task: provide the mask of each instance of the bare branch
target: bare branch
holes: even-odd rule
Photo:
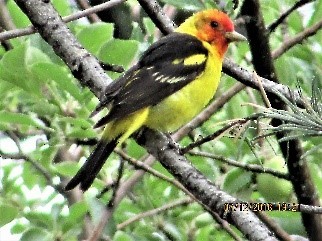
[[[242,169],[256,173],[265,173],[273,175],[273,176],[287,180],[289,180],[289,176],[287,173],[283,173],[270,168],[268,168],[258,165],[254,164],[242,163],[239,161],[237,161],[217,155],[205,152],[195,151],[189,151],[189,154],[193,155],[206,157],[214,159],[228,164],[229,165],[242,168]]]
[[[76,0],[76,2],[80,8],[84,10],[86,9],[90,9],[91,7],[88,1],[86,0]],[[99,22],[101,21],[99,17],[98,17],[96,13],[93,13],[89,15],[88,16],[89,21],[93,23],[95,22]]]
[[[51,174],[41,165],[23,152],[23,148],[22,150],[20,143],[20,140],[16,134],[11,131],[6,131],[7,135],[13,140],[18,150],[18,154],[8,154],[0,153],[2,158],[11,159],[16,159],[16,160],[20,159],[25,161],[31,164],[45,179],[48,185],[52,187],[59,193],[64,196],[66,196],[66,194],[62,185],[57,185],[53,183]]]
[[[117,191],[119,190],[120,184],[124,169],[124,164],[123,160],[120,160],[120,165],[118,169],[117,179],[115,183],[115,185],[113,185],[113,192],[112,196],[109,201],[105,208],[104,220],[103,218],[101,218],[99,223],[98,224],[94,229],[89,238],[89,241],[94,241],[99,240],[105,227],[110,219],[110,218],[116,207],[117,206],[115,200],[116,202]]]
[[[225,133],[233,128],[234,126],[239,125],[245,124],[249,120],[241,119],[237,119],[239,120],[234,120],[229,122],[227,125],[215,132],[192,143],[183,148],[181,148],[181,153],[185,153],[191,150],[196,147],[198,147],[203,144],[207,142],[211,141],[221,136]]]
[[[62,18],[65,23],[67,23],[81,18],[86,17],[91,14],[106,10],[107,9],[122,3],[126,1],[127,0],[110,0],[110,1],[97,5],[87,9],[83,10]],[[29,27],[21,29],[17,29],[0,33],[0,41],[6,40],[18,37],[29,35],[37,32],[37,30],[32,26]]]
[[[268,34],[266,30],[259,0],[248,0],[243,3],[241,10],[241,14],[247,17],[246,28],[251,51],[253,59],[252,61],[255,71],[260,75],[272,80],[277,83],[280,83],[275,69],[268,39]],[[280,149],[286,161],[289,172],[289,176],[299,203],[318,206],[320,203],[318,195],[311,176],[309,168],[306,161],[302,159],[303,151],[300,140],[296,139],[288,142],[279,142]],[[319,240],[322,239],[322,234],[321,230],[322,224],[320,217],[314,215],[302,213],[302,220],[308,235],[310,238]],[[265,83],[261,81],[271,104],[274,109],[287,110],[287,105],[279,98],[277,94],[272,93],[267,89],[265,87]],[[277,119],[272,119],[272,125],[276,127],[282,124],[281,120]],[[282,133],[277,133],[276,137],[280,139],[286,136]],[[305,101],[301,103],[305,107]],[[297,97],[302,97],[299,93]]]
[[[280,57],[280,56],[291,48],[300,43],[309,37],[315,35],[322,27],[322,20],[321,20],[312,26],[306,29],[292,38],[289,39],[282,43],[282,45],[277,49],[272,52],[272,55],[274,59],[276,59]]]
[[[112,81],[104,72],[96,58],[91,55],[88,51],[84,49],[62,20],[50,2],[34,0],[27,1],[21,0],[16,0],[17,5],[25,12],[42,37],[48,44],[52,46],[55,52],[66,64],[70,69],[75,78],[79,80],[83,86],[89,87],[94,94],[99,98],[105,87]]]
[[[174,24],[163,11],[163,10],[157,1],[145,0],[138,0],[138,1],[142,7],[149,16],[151,19],[161,31],[165,35],[170,33],[173,32],[174,28]]]
[[[256,215],[271,229],[269,230],[273,230],[276,235],[276,237],[280,240],[286,241],[290,241],[292,240],[289,234],[280,227],[279,223],[275,220],[271,218],[263,212],[256,212]]]
[[[11,30],[16,29],[16,27],[13,22],[6,6],[6,2],[4,0],[0,0],[0,25],[3,29],[7,30]]]
[[[286,11],[276,20],[267,27],[267,29],[270,33],[274,32],[277,27],[294,11],[304,5],[313,1],[315,0],[298,0],[291,8]]]
[[[234,225],[245,235],[252,240],[276,240],[270,232],[255,216],[252,212],[242,212],[238,211],[225,213],[224,208],[225,203],[233,203],[239,201],[231,196],[220,190],[195,169],[185,157],[179,154],[179,151],[170,139],[166,138],[165,135],[156,132],[152,130],[146,129],[143,134],[138,140],[141,144],[145,146],[149,152],[156,156],[162,165],[196,197],[211,210],[219,214],[221,218],[226,219]],[[256,226],[256,232],[254,229]]]
[[[255,77],[252,73],[233,62],[233,61],[225,59],[223,66],[223,72],[234,78],[247,86],[257,89],[260,89],[260,85],[263,85],[262,86],[267,93],[272,93],[270,94],[276,95],[276,92],[282,93],[282,95],[286,97],[288,99],[294,101],[297,105],[302,106],[304,106],[303,98],[299,93],[298,91],[294,91],[289,88],[289,87],[282,84],[279,84],[259,76]],[[258,80],[260,80],[260,84]]]
[[[137,215],[129,219],[124,222],[117,225],[117,229],[122,229],[131,224],[141,219],[151,216],[153,216],[166,211],[170,209],[172,209],[179,206],[185,206],[193,202],[193,200],[189,198],[183,198],[185,199],[178,200],[171,203],[169,203],[161,207],[144,212]]]

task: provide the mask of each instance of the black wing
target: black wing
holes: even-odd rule
[[[188,65],[183,63],[184,59],[194,55],[201,54],[207,57],[209,51],[201,44],[203,43],[191,35],[179,33],[173,33],[163,38],[150,46],[140,59],[137,65],[131,69],[122,77],[113,84],[107,93],[110,97],[109,102],[112,102],[112,107],[109,113],[98,122],[95,127],[102,126],[110,121],[124,117],[140,109],[148,106],[157,104],[165,98],[182,88],[193,80],[205,70],[206,60],[202,62]]]

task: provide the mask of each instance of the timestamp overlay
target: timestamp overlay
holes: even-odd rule
[[[244,212],[251,211],[255,212],[270,211],[283,211],[300,212],[300,205],[295,203],[291,203],[279,202],[275,203],[245,202],[237,202],[233,203],[225,203],[224,206],[224,212],[241,211],[246,211]]]

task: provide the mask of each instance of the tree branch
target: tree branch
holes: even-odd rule
[[[131,224],[141,219],[148,217],[153,216],[166,211],[170,209],[172,209],[178,206],[185,206],[193,202],[194,201],[190,198],[184,198],[165,205],[164,206],[153,209],[139,214],[129,219],[124,222],[117,225],[117,229],[122,229]]]
[[[52,177],[48,171],[41,165],[23,152],[23,148],[22,150],[20,143],[20,139],[16,136],[16,134],[11,131],[6,131],[7,135],[13,140],[18,150],[18,154],[8,154],[0,153],[0,157],[7,159],[14,159],[18,160],[20,159],[31,164],[32,167],[36,169],[36,171],[44,177],[48,185],[54,188],[56,192],[62,194],[60,195],[66,196],[66,194],[62,185],[61,184],[57,185],[53,183],[52,178]]]
[[[289,180],[290,179],[288,174],[281,172],[278,171],[274,169],[268,168],[258,165],[254,164],[242,163],[239,161],[237,161],[217,155],[205,152],[195,151],[190,151],[189,154],[193,155],[206,157],[214,159],[228,164],[232,166],[239,167],[247,171],[250,171],[254,173],[265,173],[270,174],[273,176],[287,180]]]
[[[215,185],[205,178],[199,171],[195,169],[185,157],[179,154],[179,149],[173,144],[171,139],[166,138],[164,134],[148,129],[147,128],[139,139],[138,137],[138,142],[144,146],[150,153],[154,155],[167,170],[186,188],[205,205],[211,210],[219,214],[221,218],[226,220],[235,226],[250,240],[276,240],[273,235],[259,220],[252,212],[244,212],[236,211],[225,213],[224,208],[225,204],[237,202],[239,201],[235,198],[218,189]]]
[[[16,27],[13,22],[6,6],[6,2],[4,0],[0,0],[0,25],[3,29],[7,30],[11,30],[16,29]]]
[[[87,16],[107,9],[113,7],[126,1],[127,0],[110,0],[110,1],[97,5],[81,11],[72,14],[68,16],[62,18],[65,23],[67,23]],[[37,32],[33,25],[22,29],[17,29],[0,33],[0,41],[6,40],[14,38],[32,34]]]
[[[298,0],[291,8],[286,11],[276,20],[267,27],[267,31],[271,33],[275,31],[275,30],[290,14],[297,9],[304,5],[313,1],[315,0]]]
[[[277,83],[280,83],[274,67],[273,60],[269,44],[268,35],[264,23],[263,17],[260,8],[259,0],[245,0],[241,9],[241,14],[246,17],[246,28],[251,51],[253,59],[252,61],[256,72],[260,75],[265,77]],[[290,179],[298,199],[298,203],[319,206],[320,204],[310,173],[309,168],[306,161],[301,158],[303,151],[299,140],[292,140],[288,142],[279,142],[280,148],[286,160],[289,172]],[[311,239],[322,240],[322,225],[320,216],[302,213],[302,219],[308,235]],[[275,95],[268,91],[265,86],[266,83],[262,81],[262,85],[267,92],[267,96],[273,108],[278,109],[287,110],[287,106]],[[273,119],[271,124],[274,126],[278,126],[282,124],[281,120]],[[280,139],[284,137],[284,133],[278,133],[276,138]]]
[[[48,44],[51,45],[56,54],[64,61],[71,71],[75,78],[79,80],[83,86],[89,87],[94,94],[99,98],[105,87],[112,81],[104,72],[96,58],[92,56],[89,52],[82,47],[76,38],[71,32],[56,11],[50,2],[46,1],[32,0],[28,1],[22,0],[16,0],[17,4],[29,18],[33,25]]]
[[[224,203],[238,202],[238,200],[220,190],[199,173],[184,157],[178,154],[178,150],[173,147],[169,147],[170,140],[160,133],[149,130],[145,130],[140,138],[141,142],[145,145],[148,151],[160,159],[161,163],[187,188],[210,209],[220,214],[221,218],[226,219],[237,227],[247,237],[251,240],[276,240],[270,232],[256,217],[252,212],[224,212]],[[52,45],[54,50],[66,63],[71,70],[75,77],[79,79],[82,84],[89,87],[98,97],[109,81],[95,59],[84,50],[72,35],[48,1],[32,0],[28,1],[20,0],[16,0],[17,3],[28,16],[41,35],[48,43]],[[117,204],[119,197],[117,193],[113,205]],[[108,212],[106,217],[111,216],[112,212]],[[266,80],[263,79],[263,87]],[[246,80],[250,82],[251,78]],[[257,84],[252,80],[255,86]]]
[[[322,27],[322,20],[319,21],[319,22],[299,33],[295,36],[292,38],[288,39],[284,42],[282,44],[280,47],[272,52],[272,57],[275,59],[279,58],[280,56],[291,48],[298,44],[299,44],[309,37],[315,35]]]
[[[88,1],[86,0],[76,0],[76,2],[80,8],[84,10],[87,9],[91,9],[91,7]],[[88,15],[88,18],[91,23],[98,22],[100,22],[101,21],[99,17],[98,17],[96,13],[91,13],[93,14]]]
[[[167,34],[173,32],[175,26],[174,24],[163,11],[163,10],[157,1],[145,0],[138,0],[139,3],[151,19],[165,36]]]

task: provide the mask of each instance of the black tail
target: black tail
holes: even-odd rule
[[[104,140],[100,140],[93,152],[90,155],[85,163],[77,173],[69,182],[66,186],[65,189],[66,191],[70,190],[74,188],[79,184],[82,191],[86,191],[92,184],[95,178],[104,164],[106,160],[116,146],[118,142],[117,139],[113,140],[108,143],[104,142]]]

